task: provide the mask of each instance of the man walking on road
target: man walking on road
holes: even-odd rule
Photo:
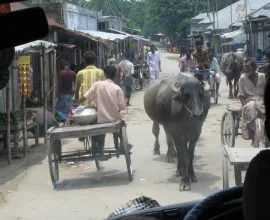
[[[94,83],[101,80],[104,80],[104,74],[103,70],[100,69],[95,66],[97,57],[96,58],[96,54],[92,51],[87,51],[83,56],[85,63],[87,66],[86,68],[78,72],[77,76],[76,77],[76,82],[74,98],[76,100],[78,100],[83,97],[85,93],[89,90]],[[86,100],[83,104],[85,105],[92,106],[96,103]]]
[[[64,59],[61,60],[62,71],[60,71],[58,79],[58,99],[56,107],[57,109],[58,110],[63,113],[67,116],[68,113],[72,104],[72,98],[74,91],[75,82],[76,78],[76,74],[70,69],[68,65],[68,61]]]
[[[151,45],[150,48],[150,50],[147,55],[147,64],[149,68],[150,74],[150,78],[153,79],[158,79],[160,77],[159,74],[161,71],[161,65],[160,54],[159,52],[155,50],[155,46],[153,45]]]
[[[128,107],[130,105],[130,101],[132,90],[132,84],[133,82],[131,77],[134,73],[134,67],[133,63],[128,60],[124,60],[119,63],[117,71],[117,77],[121,78],[120,79],[120,84],[122,88],[126,98],[126,103]]]
[[[86,100],[92,101],[96,103],[97,113],[97,122],[101,124],[104,123],[110,123],[119,121],[121,118],[120,111],[124,110],[126,107],[123,91],[114,82],[116,75],[116,68],[113,66],[109,66],[104,69],[105,77],[106,75],[106,80],[104,81],[95,82],[91,88],[80,98],[76,105],[78,105]],[[92,136],[92,148],[95,154],[101,154],[104,147],[105,141],[105,134],[101,134],[103,135]],[[115,147],[118,148],[118,135],[114,134],[114,141],[116,145]]]
[[[192,55],[191,54],[191,49],[189,48],[187,48],[185,52],[186,55],[184,57],[180,58],[179,64],[180,72],[194,72],[195,70],[195,62]]]

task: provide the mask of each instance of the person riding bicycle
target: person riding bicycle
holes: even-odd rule
[[[218,73],[220,68],[219,65],[218,61],[214,56],[214,49],[210,48],[208,50],[208,55],[210,66],[211,75],[209,81],[211,92],[212,90],[213,92],[215,83],[216,83],[216,91],[219,96],[219,88],[221,80],[219,73]],[[213,95],[212,93],[211,95]]]
[[[196,68],[194,75],[195,79],[196,77],[200,82],[205,81],[209,81],[210,75],[211,75],[209,70],[209,66],[206,64],[204,65],[199,65],[198,68]]]
[[[242,110],[242,137],[245,139],[250,139],[254,140],[256,130],[256,126],[255,121],[259,116],[258,109],[260,112],[264,112],[264,106],[263,102],[264,90],[266,84],[265,75],[262,73],[256,72],[257,66],[256,61],[250,58],[246,58],[244,61],[244,74],[242,74],[239,80],[239,91],[238,96],[240,100],[243,107]]]
[[[195,64],[196,68],[199,68],[199,66],[203,66],[203,67],[207,65],[210,66],[209,63],[207,52],[206,50],[202,49],[202,43],[200,41],[196,41],[195,46],[196,50],[193,52],[193,56],[195,60]]]

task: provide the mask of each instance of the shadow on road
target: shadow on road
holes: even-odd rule
[[[119,170],[111,170],[106,172],[100,171],[95,172],[97,173],[86,174],[87,177],[83,178],[69,179],[64,180],[58,185],[56,191],[72,190],[82,189],[99,188],[111,186],[115,186],[126,185],[133,183],[129,181],[128,173],[126,172],[119,172]],[[133,175],[134,177],[134,173],[137,171],[133,171]]]

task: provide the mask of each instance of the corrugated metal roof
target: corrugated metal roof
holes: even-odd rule
[[[41,46],[42,43],[44,47],[47,48],[52,47],[56,47],[57,45],[51,42],[41,40],[37,40],[37,41],[30,42],[19,46],[15,47],[15,51],[17,52],[26,50],[26,49],[34,47],[38,47]]]
[[[238,23],[235,22],[243,20],[245,14],[245,10],[242,10],[244,6],[243,6],[245,1],[241,0],[241,1],[236,2],[222,9],[216,14],[215,21],[215,26],[217,29],[217,17],[218,19],[218,29],[228,29],[231,24],[231,7],[232,9],[232,23],[236,24]],[[247,9],[247,13],[249,13],[257,9],[258,9],[270,1],[268,0],[249,0],[248,3]],[[213,20],[213,16],[211,13],[210,18],[212,19],[207,18],[199,22],[199,24],[211,24]],[[213,29],[213,25],[209,25],[206,29]],[[239,22],[238,24],[241,25]]]
[[[99,31],[87,30],[80,30],[78,31],[86,34],[87,34],[96,38],[99,39],[99,38],[105,40],[112,41],[116,41],[123,40],[129,37],[128,35],[116,34],[104,32]]]
[[[149,42],[150,40],[146,38],[142,37],[144,36],[135,35],[131,35],[131,39],[132,38],[136,40],[139,40]]]
[[[51,26],[59,27],[59,28],[67,30],[67,28],[63,25],[59,23],[52,19],[48,18],[47,19],[48,21],[48,25]]]
[[[207,17],[207,13],[201,13],[196,16],[190,19],[193,20],[200,20],[208,18]]]
[[[250,14],[248,15],[254,18],[258,17],[259,16],[263,16],[270,17],[270,3],[269,3],[265,5],[261,8]]]
[[[244,31],[241,29],[239,30],[237,30],[232,32],[226,33],[222,35],[221,34],[221,38],[233,38],[237,37],[241,35],[245,35]]]
[[[100,21],[105,20],[112,18],[117,18],[122,20],[127,21],[127,19],[121,17],[115,16],[101,16],[99,19]]]

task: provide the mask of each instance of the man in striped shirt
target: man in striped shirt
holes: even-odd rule
[[[78,72],[76,76],[76,81],[74,99],[77,100],[81,99],[87,91],[91,88],[94,83],[101,80],[105,80],[104,74],[103,70],[98,68],[95,66],[97,58],[95,53],[92,51],[87,51],[83,56],[84,59],[87,66],[86,68]],[[93,106],[96,104],[92,101],[86,100],[81,104],[88,106]]]

